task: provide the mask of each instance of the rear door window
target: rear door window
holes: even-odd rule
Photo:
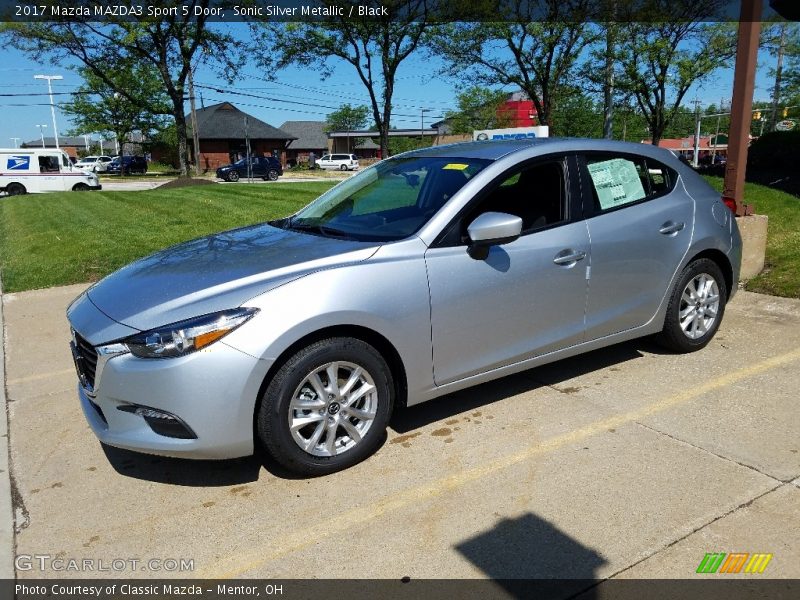
[[[677,177],[673,170],[657,161],[640,156],[599,153],[586,156],[585,161],[593,203],[590,212],[601,213],[662,196],[670,192],[674,187]]]

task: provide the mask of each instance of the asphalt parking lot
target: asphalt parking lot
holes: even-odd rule
[[[69,559],[193,559],[193,572],[139,573],[135,576],[314,578],[539,578],[692,578],[706,552],[772,553],[765,577],[800,578],[800,420],[800,301],[740,292],[730,305],[719,334],[703,352],[682,356],[666,354],[647,340],[624,344],[520,374],[410,409],[395,419],[379,454],[348,471],[314,480],[292,479],[254,459],[200,463],[145,456],[101,447],[82,418],[75,391],[76,379],[69,352],[65,307],[84,285],[4,295],[6,370],[16,522],[16,555],[47,555]],[[33,569],[17,571],[17,577],[89,577],[97,574]],[[104,572],[103,577],[132,577],[131,570]]]

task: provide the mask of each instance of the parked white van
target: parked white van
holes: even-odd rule
[[[57,149],[0,149],[0,192],[4,191],[9,195],[58,191],[85,191],[102,189],[96,174],[85,171],[73,165],[66,153]]]

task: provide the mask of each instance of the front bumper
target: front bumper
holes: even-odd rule
[[[210,459],[225,459],[251,455],[254,449],[253,432],[254,410],[260,387],[270,363],[252,357],[218,341],[202,351],[184,357],[171,359],[139,359],[130,354],[119,355],[108,360],[91,391],[78,384],[78,394],[85,417],[98,439],[108,445],[144,453],[183,458]],[[118,409],[123,406],[130,410],[131,405],[153,408],[175,415],[195,433],[196,439],[183,439],[157,434],[142,416]]]
[[[91,185],[89,186],[89,190],[94,191],[101,191],[102,189],[102,185],[100,184],[98,184],[93,186]]]

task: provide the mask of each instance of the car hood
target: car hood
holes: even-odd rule
[[[116,322],[140,330],[145,330],[193,317],[239,306],[251,298],[290,281],[318,270],[364,261],[380,247],[373,242],[361,242],[328,238],[282,229],[265,223],[216,234],[177,245],[130,264],[103,279],[87,290],[88,299],[100,310]]]

